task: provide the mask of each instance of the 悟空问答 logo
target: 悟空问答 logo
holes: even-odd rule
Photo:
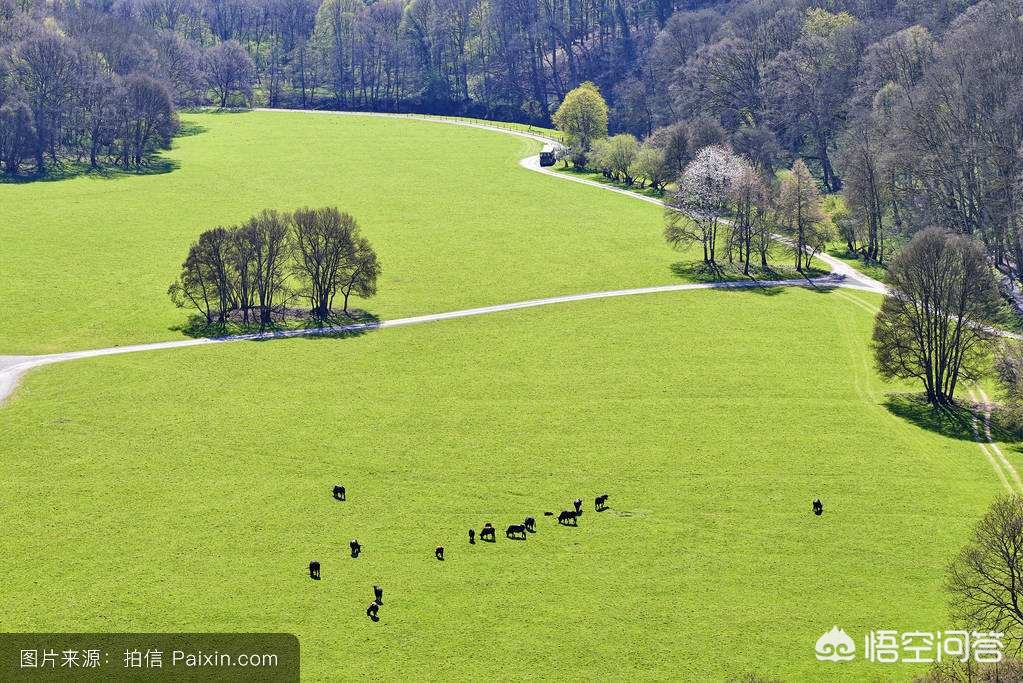
[[[823,661],[848,661],[854,659],[855,645],[851,637],[847,635],[843,629],[839,629],[836,624],[830,631],[823,634],[817,641],[815,647],[817,659]]]

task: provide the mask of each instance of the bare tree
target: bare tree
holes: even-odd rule
[[[233,287],[233,297],[235,308],[241,311],[243,323],[248,323],[250,311],[254,304],[256,288],[255,245],[256,237],[255,232],[250,223],[231,229],[228,256]]]
[[[240,96],[247,104],[252,98],[252,85],[255,78],[255,66],[252,59],[245,50],[237,41],[229,40],[207,51],[204,62],[204,74],[207,85],[214,93],[220,107],[227,107],[233,96]]]
[[[290,216],[273,210],[265,210],[245,223],[245,227],[250,235],[254,273],[254,282],[260,310],[260,325],[265,327],[272,322],[272,313],[275,305],[286,296],[287,267],[289,256],[289,242]]]
[[[322,319],[330,316],[333,300],[341,280],[341,274],[351,247],[352,230],[357,226],[354,217],[335,208],[305,209],[294,211],[295,273],[303,283],[310,301],[312,314]]]
[[[998,298],[994,280],[981,243],[970,238],[952,234],[937,228],[930,228],[917,234],[891,263],[888,272],[889,291],[876,318],[873,336],[875,360],[881,374],[887,378],[916,379],[923,384],[928,402],[938,405],[952,404],[959,380],[976,380],[986,367],[988,342],[994,334],[987,325],[998,312]]]
[[[815,181],[803,160],[797,160],[788,174],[783,178],[779,193],[777,210],[778,220],[789,232],[797,270],[802,273],[804,268],[808,268],[814,255],[823,248],[826,240],[826,233],[823,229],[824,216],[822,210],[821,197]]]
[[[1003,633],[1007,642],[1015,645],[1017,653],[1023,645],[1023,499],[1016,495],[997,498],[975,528],[972,539],[956,556],[949,567],[947,581],[952,617],[963,627]]]
[[[375,295],[377,290],[377,282],[381,269],[375,252],[367,239],[358,234],[358,227],[356,224],[351,233],[352,239],[349,251],[346,257],[345,262],[340,271],[338,281],[340,290],[344,298],[343,313],[349,314],[349,299],[352,294],[365,298]]]
[[[18,44],[13,53],[14,72],[19,83],[26,93],[26,100],[33,114],[33,121],[36,132],[34,153],[37,174],[45,174],[45,154],[49,153],[51,159],[56,160],[61,116],[74,85],[75,74],[78,66],[78,57],[70,41],[65,37],[49,31],[42,31]]]
[[[769,242],[768,218],[769,194],[767,186],[759,172],[746,159],[739,159],[737,163],[738,171],[731,189],[731,199],[734,210],[729,237],[729,249],[737,249],[744,274],[749,274],[753,250],[756,249],[759,255],[762,269],[767,267],[767,253]]]
[[[36,142],[36,134],[31,109],[22,101],[13,99],[0,106],[0,159],[6,172],[11,175],[17,175],[24,160],[32,155]]]
[[[123,129],[120,136],[122,141],[122,159],[125,166],[141,166],[149,154],[158,147],[169,145],[171,137],[176,129],[177,123],[170,94],[162,83],[144,74],[132,74],[124,79],[123,85],[124,97],[121,113]]]

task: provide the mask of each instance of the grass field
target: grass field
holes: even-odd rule
[[[949,627],[942,584],[946,564],[1001,485],[969,431],[936,425],[910,401],[890,397],[873,370],[868,340],[879,297],[858,291],[696,291],[577,302],[332,338],[244,342],[75,361],[34,370],[0,411],[1,623],[6,631],[286,631],[300,636],[305,679],[725,679],[749,672],[791,680],[906,679],[923,669],[862,662],[818,663],[815,640],[836,624],[861,643],[870,629],[943,630]],[[258,112],[185,115],[186,131],[166,156],[169,172],[0,185],[0,294],[5,304],[0,354],[43,352],[181,337],[186,317],[164,294],[190,243],[207,226],[238,221],[261,209],[336,204],[358,216],[385,265],[379,295],[363,306],[383,319],[571,293],[709,279],[691,259],[664,246],[659,208],[609,192],[528,172],[517,165],[541,143],[476,129],[406,119]],[[528,515],[538,517],[538,533],[524,542],[467,545],[466,530],[491,520],[500,530]],[[610,511],[584,513],[578,528],[562,528],[541,513],[610,492]],[[379,624],[364,617],[374,582],[386,588]],[[340,480],[348,487],[348,502],[332,501],[329,489]],[[314,558],[323,565],[323,581],[309,581],[305,569]],[[1023,468],[1018,444],[1002,443],[1007,458]],[[347,558],[347,541],[357,536],[364,556]],[[809,513],[816,495],[827,505],[821,519]],[[436,544],[448,548],[446,562],[432,559]]]
[[[890,412],[867,355],[873,295],[782,290],[767,292],[692,292],[561,305],[371,333],[347,339],[301,339],[156,352],[61,364],[32,373],[4,412],[0,443],[0,496],[4,512],[1,614],[5,630],[284,630],[300,635],[307,680],[363,676],[388,679],[721,679],[752,670],[790,680],[904,679],[920,668],[863,663],[818,663],[812,654],[816,638],[835,623],[860,642],[868,629],[946,629],[942,568],[1000,485],[974,443],[934,433]],[[527,541],[467,546],[466,529],[489,520],[499,526],[537,515],[540,531]],[[539,513],[609,491],[611,511],[584,514],[577,529],[561,528]],[[362,614],[377,581],[386,588],[379,624]],[[342,552],[352,536],[364,544],[364,556],[353,561]],[[316,584],[304,575],[310,559],[322,561],[324,579]],[[332,501],[329,487],[339,479],[349,488],[347,503]],[[810,515],[809,502],[819,494],[827,505],[824,517]],[[437,544],[449,548],[445,563],[432,559]]]
[[[663,244],[661,212],[655,207],[622,197],[557,182],[519,168],[517,160],[537,151],[541,143],[483,130],[416,120],[275,112],[186,114],[186,132],[167,155],[173,171],[143,176],[87,176],[58,181],[0,185],[1,295],[5,308],[4,324],[0,328],[0,353],[46,352],[180,337],[187,313],[175,308],[165,294],[192,242],[204,228],[241,221],[262,208],[291,209],[307,205],[337,205],[355,214],[378,251],[384,269],[377,298],[362,306],[383,317],[426,313],[568,293],[679,281],[670,266],[684,258]]]

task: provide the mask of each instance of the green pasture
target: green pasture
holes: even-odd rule
[[[837,624],[861,643],[869,629],[936,630],[949,628],[942,585],[945,565],[1001,485],[974,442],[935,431],[912,405],[893,403],[872,369],[868,350],[873,294],[788,290],[694,291],[565,304],[366,333],[355,337],[236,343],[70,362],[33,371],[2,411],[0,486],[3,516],[0,619],[8,631],[289,631],[300,636],[305,680],[369,677],[386,680],[589,679],[721,680],[753,671],[791,681],[905,679],[922,669],[862,662],[820,663],[813,657],[816,638]],[[467,545],[466,530],[491,520],[499,529],[528,515],[538,517],[538,532],[527,540]],[[587,502],[578,528],[562,528],[541,513],[563,509],[578,495]],[[364,617],[374,582],[386,590],[379,624]],[[323,581],[313,582],[304,572],[310,559],[322,562]],[[329,488],[339,480],[348,487],[348,502],[332,501]],[[362,558],[347,558],[347,541],[355,536],[365,546]],[[609,492],[611,510],[593,513],[592,497]],[[826,503],[823,518],[809,513],[815,495]],[[448,548],[444,563],[432,558],[436,544]],[[1005,453],[1020,468],[1019,452]]]
[[[356,216],[379,253],[383,268],[378,297],[355,305],[389,318],[577,292],[679,282],[671,266],[687,258],[663,244],[661,210],[641,202],[528,172],[518,165],[519,159],[540,150],[540,142],[475,128],[412,119],[262,111],[245,113],[192,113],[184,115],[183,133],[151,174],[94,174],[56,180],[0,184],[0,299],[5,304],[0,333],[0,353],[36,353],[180,338],[189,313],[175,308],[165,293],[193,241],[206,227],[239,222],[263,208],[291,209],[304,206],[336,205]]]

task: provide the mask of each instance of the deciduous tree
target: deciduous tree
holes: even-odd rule
[[[666,227],[664,233],[666,241],[675,248],[685,248],[694,243],[701,244],[703,251],[703,261],[708,264],[715,264],[718,230],[731,209],[732,191],[740,172],[740,166],[734,154],[725,147],[710,146],[703,149],[686,168],[678,182],[678,188],[666,204]]]
[[[982,245],[968,236],[956,235],[937,228],[930,228],[918,233],[891,262],[887,274],[888,293],[876,318],[873,335],[873,349],[878,369],[885,378],[917,379],[923,386],[928,402],[939,405],[952,404],[959,381],[978,379],[986,367],[992,330],[987,326],[998,312],[998,296],[993,276]]]
[[[567,145],[579,147],[586,154],[594,141],[606,137],[608,130],[608,107],[596,85],[590,82],[586,82],[568,93],[553,117],[554,125],[564,134]]]

